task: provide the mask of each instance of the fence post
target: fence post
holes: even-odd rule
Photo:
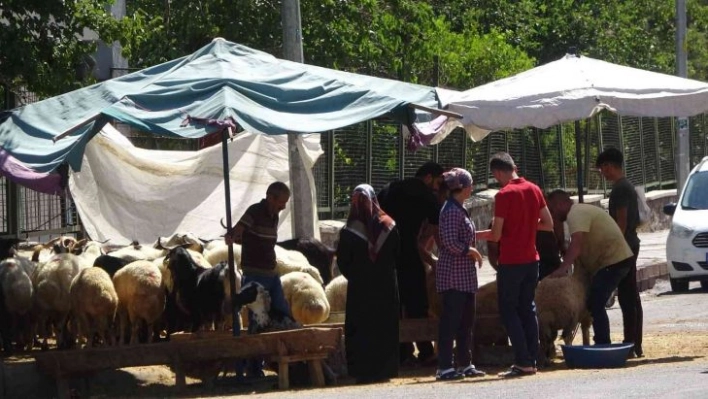
[[[371,120],[367,120],[365,125],[366,129],[366,134],[365,157],[366,161],[365,166],[365,178],[368,184],[372,184],[373,154],[373,124]]]
[[[564,152],[563,137],[563,126],[564,125],[560,124],[556,126],[556,133],[558,141],[559,154],[560,154],[559,158],[560,176],[561,180],[560,183],[563,190],[567,190],[566,179],[565,156]]]
[[[546,189],[544,169],[543,155],[540,136],[540,129],[533,127],[532,131],[534,134],[536,142],[536,148],[539,156],[540,168],[540,181],[541,187],[543,191],[547,191]]]
[[[335,220],[335,153],[334,149],[335,137],[335,131],[333,130],[326,133],[328,150],[327,159],[327,176],[329,185],[328,190],[329,190],[328,203],[330,210],[330,219]]]
[[[643,117],[638,117],[639,125],[639,134],[640,156],[640,168],[641,172],[642,184],[646,190],[646,181],[647,183],[646,175],[646,171],[644,165],[644,144],[643,146],[644,141],[643,136]]]
[[[6,210],[7,214],[7,234],[14,236],[19,237],[20,231],[20,195],[18,185],[6,178],[7,190],[6,196],[7,200],[7,206]]]
[[[654,145],[656,168],[657,172],[658,188],[661,190],[663,186],[662,181],[662,177],[661,162],[659,146],[660,142],[659,125],[659,118],[654,118],[654,127],[655,147]]]
[[[601,152],[604,150],[604,144],[602,126],[602,117],[600,113],[599,113],[595,115],[597,119],[598,139],[598,144],[599,146],[598,151]],[[605,179],[601,177],[600,180],[602,185],[603,195],[604,197],[607,193],[607,190],[606,183]]]

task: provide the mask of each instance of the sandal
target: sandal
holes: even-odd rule
[[[513,378],[536,374],[536,371],[526,371],[517,366],[512,366],[508,371],[504,372],[498,374],[499,377],[504,378]]]
[[[436,380],[439,381],[444,381],[459,380],[464,378],[464,375],[461,373],[452,368],[444,370],[438,370],[436,374]]]
[[[466,377],[482,377],[486,376],[486,372],[476,369],[474,365],[468,365],[467,367],[459,369],[458,370],[459,373]]]

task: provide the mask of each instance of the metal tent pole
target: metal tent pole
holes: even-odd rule
[[[230,196],[230,173],[228,145],[229,132],[230,128],[222,130],[222,153],[223,167],[225,200],[226,224],[231,230],[232,226],[231,203]],[[235,266],[233,245],[228,245],[228,259],[229,281],[231,293],[232,315],[232,331],[234,336],[240,336],[241,324],[239,314],[240,309],[236,309],[236,293]],[[228,230],[227,234],[231,232]]]

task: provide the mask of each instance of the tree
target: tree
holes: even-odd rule
[[[0,84],[6,85],[15,92],[23,88],[33,92],[40,96],[48,96],[62,93],[77,88],[84,83],[91,82],[90,70],[92,66],[91,54],[95,52],[97,41],[88,39],[84,36],[86,32],[93,32],[99,40],[111,43],[117,32],[118,25],[106,8],[106,1],[92,0],[73,0],[57,1],[35,0],[10,0],[0,3],[0,59]]]

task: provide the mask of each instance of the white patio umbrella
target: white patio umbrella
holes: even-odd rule
[[[561,59],[503,79],[459,93],[453,93],[441,99],[449,110],[462,115],[462,119],[448,121],[444,132],[450,132],[454,127],[463,126],[474,141],[482,140],[491,131],[529,127],[545,128],[562,123],[588,118],[605,109],[626,116],[649,117],[688,117],[708,111],[708,83],[619,65],[579,55],[568,54]],[[582,174],[578,173],[579,196],[582,201]],[[579,157],[580,143],[576,136],[576,151]],[[444,138],[444,133],[432,141],[437,143]],[[576,135],[580,133],[576,122]]]

